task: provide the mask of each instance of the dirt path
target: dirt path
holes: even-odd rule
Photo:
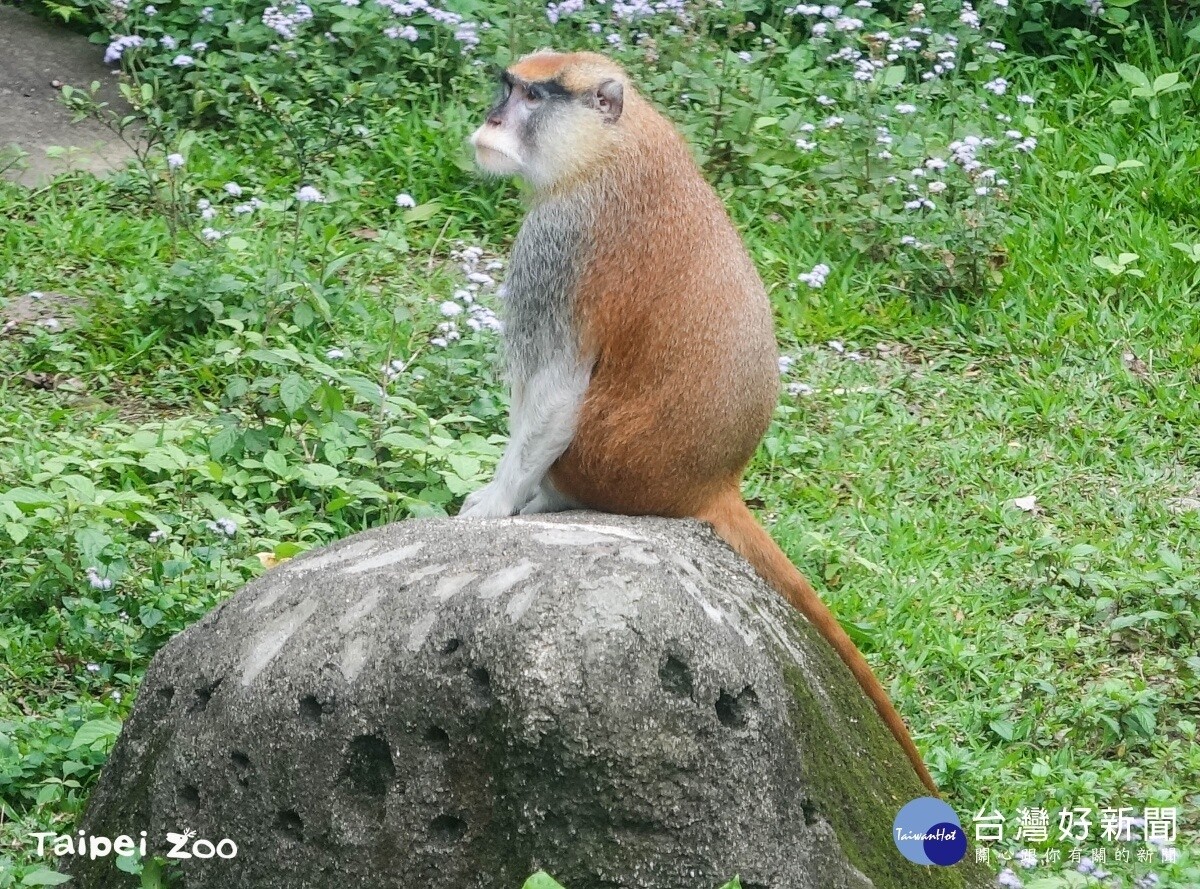
[[[109,101],[119,100],[116,75],[102,62],[103,47],[91,44],[83,37],[49,24],[13,7],[0,5],[0,175],[31,187],[66,169],[81,169],[102,173],[120,167],[131,152],[111,133],[95,121],[71,122],[72,114],[61,102],[54,82],[84,87],[97,80],[103,85],[104,98]],[[68,150],[62,158],[48,158],[45,149],[57,146]],[[24,154],[13,166],[13,158]]]

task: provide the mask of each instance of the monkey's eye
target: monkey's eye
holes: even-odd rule
[[[531,84],[526,91],[526,100],[531,104],[535,104],[544,100],[548,94],[544,87],[537,84]]]

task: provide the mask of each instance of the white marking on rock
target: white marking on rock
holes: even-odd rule
[[[308,573],[320,570],[365,556],[375,551],[380,545],[379,540],[360,540],[338,549],[308,558],[302,558],[298,560],[290,560],[284,564],[284,570],[296,573]]]
[[[549,530],[534,535],[535,540],[544,544],[555,546],[586,546],[600,544],[614,544],[621,538],[597,531],[569,527]]]
[[[385,590],[377,590],[365,596],[352,606],[338,619],[337,628],[343,634],[347,633],[362,619],[373,612],[389,591]]]
[[[356,637],[347,642],[343,650],[340,665],[340,670],[346,682],[353,683],[366,664],[368,655],[366,643],[361,637]]]
[[[430,612],[412,625],[406,645],[408,651],[416,651],[420,649],[428,635],[432,627],[437,616],[435,612]]]
[[[378,569],[412,558],[424,548],[424,542],[420,542],[396,549],[387,550],[343,569],[343,573],[358,574]]]
[[[259,598],[251,607],[253,611],[262,611],[271,607],[288,591],[288,587],[280,583],[275,589]]]
[[[491,575],[481,582],[477,593],[481,599],[489,599],[500,595],[530,577],[537,566],[525,558],[516,564]]]
[[[265,631],[250,644],[248,653],[243,661],[242,686],[249,686],[281,650],[290,638],[317,609],[318,603],[316,599],[307,598],[272,622]]]
[[[472,581],[478,576],[476,572],[466,572],[442,578],[438,583],[433,592],[434,597],[443,602],[460,592]]]
[[[659,564],[661,560],[654,553],[643,547],[634,545],[630,545],[619,548],[618,556],[628,561],[647,566]]]
[[[530,586],[514,595],[509,601],[506,607],[506,612],[512,623],[517,623],[530,607],[537,596],[538,590],[536,586]]]
[[[703,579],[704,576],[693,560],[684,557],[674,553],[671,557],[671,561],[689,575],[693,577]]]
[[[525,518],[518,518],[510,521],[518,521],[523,524],[554,530],[569,529],[585,531],[628,540],[647,542],[646,537],[628,529],[612,526],[583,523],[551,522]]]
[[[444,563],[429,565],[410,574],[407,579],[407,584],[416,584],[432,576],[443,573],[450,565]]]
[[[582,590],[583,595],[582,602],[586,610],[580,613],[585,632],[594,629],[624,630],[635,622],[639,611],[638,603],[643,598],[643,591],[640,586],[630,583],[628,578],[618,575],[608,575],[589,583]]]
[[[702,609],[709,618],[719,624],[723,622],[723,612],[711,604],[703,594],[697,584],[687,577],[679,576],[678,579],[681,586]]]

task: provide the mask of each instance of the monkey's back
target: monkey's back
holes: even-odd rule
[[[623,158],[613,180],[602,183],[593,196],[590,253],[574,298],[583,351],[596,360],[572,443],[550,472],[559,489],[586,505],[612,512],[689,515],[721,489],[736,485],[770,421],[778,392],[777,351],[769,302],[760,279],[719,198],[703,178],[684,143],[669,122],[638,97],[635,108],[640,139],[627,147],[633,162]]]

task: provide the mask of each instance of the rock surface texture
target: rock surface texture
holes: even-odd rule
[[[104,46],[89,43],[85,37],[36,18],[23,11],[0,4],[0,175],[28,186],[37,186],[63,170],[79,169],[101,174],[120,168],[134,153],[116,136],[96,120],[73,121],[73,113],[60,101],[60,84],[68,84],[86,90],[92,82],[101,82],[100,100],[109,102],[112,109],[124,109],[115,72],[103,64]],[[62,157],[49,157],[46,152],[50,148],[64,149]]]
[[[183,861],[181,885],[188,889],[366,887],[518,887],[540,867],[571,889],[709,889],[740,873],[745,889],[984,887],[991,878],[973,865],[924,869],[902,859],[890,837],[898,808],[925,791],[900,750],[833,651],[700,522],[569,513],[559,516],[489,521],[413,520],[361,534],[287,563],[257,580],[170,643],[154,660],[81,825],[89,834],[161,837],[191,828],[199,839],[236,841],[236,858]],[[110,859],[71,864],[80,889],[129,885]]]

